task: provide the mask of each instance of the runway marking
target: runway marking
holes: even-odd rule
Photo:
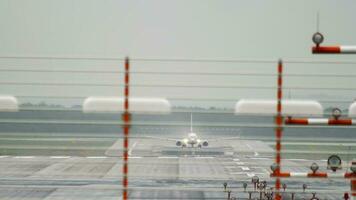
[[[3,155],[5,156],[0,156],[0,158],[6,158],[10,156],[7,156]]]
[[[130,156],[127,158],[132,159],[139,159],[143,157],[134,156],[136,157]]]
[[[26,159],[31,159],[36,157],[33,156],[16,156],[12,158]]]
[[[69,156],[52,156],[49,158],[56,159],[66,159],[71,157]]]
[[[216,157],[194,157],[197,159],[214,159]]]
[[[256,151],[254,151],[254,156],[258,156],[260,154]],[[253,148],[248,144],[245,145],[251,150],[253,150]]]
[[[246,163],[242,162],[236,162],[237,165],[244,165]]]
[[[247,176],[251,178],[252,177],[256,175],[266,175],[263,173],[246,173]]]
[[[253,157],[249,159],[260,160],[269,160],[272,158],[260,157]]]
[[[174,159],[179,158],[177,156],[173,157],[175,156],[169,157],[165,157],[161,156],[163,157],[158,157],[158,159]]]
[[[285,160],[294,161],[309,161],[306,159],[287,159]]]
[[[250,171],[250,168],[248,167],[241,166],[240,168],[244,171]]]
[[[232,160],[234,161],[240,161],[240,159],[236,158],[234,159]]]
[[[134,143],[129,150],[128,153],[129,157],[131,155],[134,148],[137,144],[139,142],[134,142]]]
[[[224,162],[221,164],[226,165],[230,165],[235,164],[235,163],[231,161],[232,162]]]
[[[246,172],[230,172],[231,175],[239,175],[246,174]]]
[[[90,159],[105,159],[109,157],[101,156],[88,156],[85,158]]]

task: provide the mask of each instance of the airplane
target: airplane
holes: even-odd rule
[[[199,147],[197,148],[207,147],[209,144],[209,141],[212,141],[224,140],[235,139],[239,139],[240,137],[241,136],[235,137],[214,139],[210,139],[209,140],[199,138],[197,134],[193,132],[193,117],[191,113],[190,126],[190,131],[188,134],[186,138],[181,139],[165,138],[151,137],[147,137],[147,138],[164,140],[173,141],[177,142],[176,143],[176,146],[184,148],[187,147],[192,147],[190,148]]]
[[[181,140],[176,141],[176,146],[187,147],[189,144],[193,149],[194,145],[197,145],[198,148],[201,148],[202,146],[206,147],[209,144],[207,140],[202,140],[199,138],[198,138],[197,134],[193,132],[193,118],[191,113],[190,130],[190,134],[189,132],[187,138],[185,138]]]

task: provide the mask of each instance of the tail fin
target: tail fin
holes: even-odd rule
[[[193,132],[193,124],[192,126],[193,123],[193,119],[192,114],[191,112],[191,117],[190,128],[190,132]]]

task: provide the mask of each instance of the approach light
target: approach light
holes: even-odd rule
[[[253,176],[252,179],[252,183],[256,184],[257,183],[259,182],[259,177],[257,176]]]
[[[277,163],[273,163],[270,167],[270,169],[271,169],[273,173],[278,169],[278,164]]]
[[[351,171],[356,174],[356,161],[352,161],[350,168]]]
[[[302,185],[303,191],[304,193],[307,188],[307,185],[305,183]]]
[[[224,188],[225,192],[227,188],[227,182],[224,182],[223,184]]]
[[[248,185],[248,184],[244,182],[243,185],[244,191],[245,193]]]
[[[286,183],[282,183],[284,184],[282,186],[284,191],[285,191],[287,187]]]
[[[318,164],[314,162],[313,164],[312,162],[312,166],[311,164],[310,169],[314,172],[312,173],[316,173],[319,168]]]
[[[337,119],[341,116],[342,112],[339,108],[333,108],[332,111],[332,116],[336,119]]]
[[[315,46],[319,46],[324,40],[324,37],[320,32],[316,32],[315,35],[314,33],[312,38],[313,42],[317,45]]]
[[[331,171],[336,172],[336,170],[341,169],[341,166],[342,162],[340,157],[336,155],[332,155],[328,158],[327,163],[327,168],[333,170]]]

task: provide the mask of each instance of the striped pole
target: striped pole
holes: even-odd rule
[[[317,118],[288,118],[285,120],[285,124],[296,125],[347,125],[351,126],[352,125],[356,125],[356,120],[354,119],[335,119]]]
[[[283,119],[282,116],[282,102],[281,104],[282,98],[282,79],[283,67],[282,60],[278,60],[278,66],[277,73],[278,71],[277,84],[277,114],[275,122],[276,124],[276,133],[275,131],[276,137],[276,153],[275,162],[277,165],[277,167],[274,173],[278,175],[282,174],[281,173],[281,148],[282,128]],[[281,185],[280,178],[276,176],[275,187],[276,191],[275,200],[281,200],[280,189]]]
[[[127,200],[128,198],[128,155],[129,135],[130,121],[131,119],[129,111],[129,59],[130,58],[126,57],[125,62],[125,75],[124,80],[125,84],[124,91],[124,112],[122,117],[124,122],[123,127],[124,136],[123,145],[123,170],[123,178],[122,182],[123,188],[123,200]]]
[[[353,179],[352,178],[350,185],[351,183],[351,200],[356,200],[356,174]]]
[[[356,200],[356,173],[347,173],[349,174],[345,175],[345,177],[350,178],[351,196],[351,200]]]
[[[315,54],[356,54],[356,46],[316,46],[312,47],[312,53]]]
[[[356,174],[352,173],[336,173],[318,172],[314,172],[316,173],[310,172],[312,173],[304,172],[284,172],[280,174],[279,175],[274,173],[270,174],[270,177],[290,178],[326,178],[328,179],[333,178],[338,179],[336,178],[346,179],[350,179],[352,180],[356,178]]]

